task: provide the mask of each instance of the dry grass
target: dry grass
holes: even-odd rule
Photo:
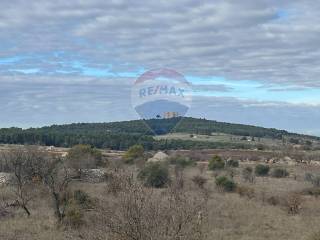
[[[208,235],[205,239],[224,240],[263,240],[267,239],[296,240],[313,240],[320,228],[320,200],[314,197],[301,195],[303,200],[299,214],[294,215],[289,214],[283,201],[288,194],[299,193],[312,185],[304,180],[305,172],[320,172],[320,169],[312,168],[302,165],[286,167],[290,173],[289,177],[280,179],[268,177],[257,177],[254,184],[245,182],[241,175],[241,170],[247,165],[241,164],[240,168],[234,170],[234,180],[240,185],[254,190],[254,196],[249,198],[241,196],[237,193],[222,193],[216,189],[212,172],[200,170],[196,167],[189,167],[184,170],[184,188],[190,193],[198,196],[200,191],[206,191],[208,198],[207,212],[208,222],[204,227]],[[50,199],[47,195],[45,189],[38,190],[35,198],[30,205],[31,216],[27,218],[21,209],[10,209],[14,216],[0,218],[0,240],[15,240],[19,239],[34,240],[91,239],[95,240],[116,239],[111,237],[107,227],[106,216],[102,210],[120,200],[121,196],[114,195],[107,190],[108,182],[98,183],[75,182],[71,185],[72,190],[82,189],[94,200],[98,211],[92,210],[84,211],[84,224],[75,230],[70,227],[57,225]],[[204,186],[205,190],[199,190],[192,180],[193,176],[202,176],[208,180]],[[11,193],[9,186],[0,187],[0,199],[10,200],[14,197]],[[137,170],[134,166],[121,166],[119,171],[130,173],[135,177]],[[273,205],[267,200],[271,197],[275,197],[280,199],[279,203]],[[219,175],[228,174],[228,172],[220,172]],[[172,169],[172,177],[175,171]]]

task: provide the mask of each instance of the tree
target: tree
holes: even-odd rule
[[[71,181],[71,174],[65,166],[63,160],[60,158],[54,158],[52,157],[46,161],[45,167],[41,169],[41,174],[44,183],[47,187],[51,195],[53,202],[54,209],[55,215],[60,223],[63,219],[65,217],[65,213],[68,202],[68,196],[69,184]]]
[[[102,157],[102,153],[98,149],[94,148],[89,145],[85,145],[81,144],[80,145],[76,145],[69,150],[67,157],[67,165],[77,171],[80,178],[82,177],[82,173],[84,169],[95,168],[96,166],[101,164]]]
[[[26,213],[29,217],[31,214],[28,205],[32,198],[32,174],[30,166],[30,162],[32,155],[24,147],[19,149],[13,150],[4,154],[1,156],[7,160],[5,161],[9,163],[10,168],[13,173],[13,178],[12,185],[14,194],[16,198],[15,202],[17,206],[21,207]]]

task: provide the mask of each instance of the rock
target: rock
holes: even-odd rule
[[[86,170],[82,170],[82,179],[86,181],[96,183],[105,181],[106,177],[106,172],[102,169],[84,169]]]
[[[285,156],[283,160],[287,162],[293,161],[289,156]]]
[[[311,160],[310,163],[310,165],[320,166],[320,161]]]
[[[165,153],[160,151],[156,153],[153,157],[148,159],[148,162],[162,162],[167,161],[169,156]]]

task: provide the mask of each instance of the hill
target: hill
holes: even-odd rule
[[[318,137],[290,133],[284,130],[279,130],[247,125],[218,122],[213,120],[199,119],[188,117],[184,118],[180,118],[163,119],[137,120],[106,123],[78,123],[62,125],[54,125],[46,127],[25,129],[17,128],[8,128],[0,129],[0,143],[7,144],[38,144],[52,146],[69,147],[81,143],[89,144],[101,148],[107,148],[119,150],[127,149],[131,145],[138,143],[142,144],[148,149],[207,148],[253,148],[252,144],[226,143],[185,140],[174,139],[170,140],[153,138],[153,134],[168,134],[168,132],[208,135],[215,133],[221,133],[239,136],[276,139],[286,139],[296,144],[308,141],[319,141]]]

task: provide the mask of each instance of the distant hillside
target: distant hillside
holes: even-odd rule
[[[63,125],[54,125],[47,127],[26,129],[12,128],[0,129],[0,143],[9,144],[36,144],[69,147],[76,144],[83,143],[90,144],[101,148],[122,149],[126,149],[130,146],[137,143],[143,144],[148,149],[165,149],[188,148],[219,148],[223,147],[234,148],[251,148],[253,145],[247,146],[243,144],[239,146],[232,143],[223,145],[216,143],[202,143],[189,141],[175,140],[170,141],[164,140],[157,141],[153,137],[154,133],[161,134],[166,134],[171,131],[173,132],[208,135],[215,133],[223,133],[241,136],[262,137],[277,139],[282,139],[284,136],[292,138],[299,143],[299,139],[320,140],[317,137],[295,134],[286,131],[239,124],[224,123],[211,120],[191,118],[153,119],[144,121],[139,120],[105,123],[78,123]]]

